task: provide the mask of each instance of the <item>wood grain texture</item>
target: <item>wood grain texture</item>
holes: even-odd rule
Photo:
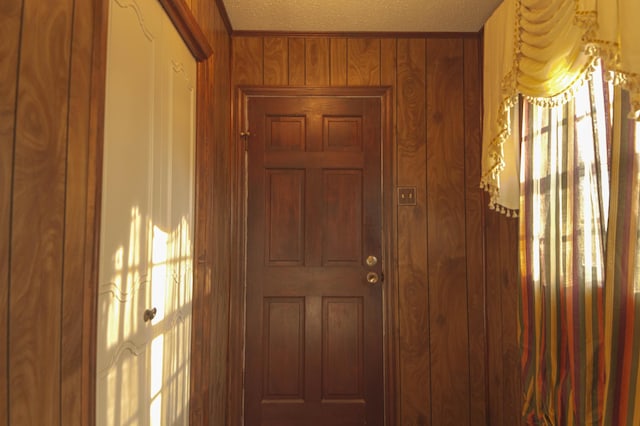
[[[306,73],[305,80],[305,84],[309,86],[328,86],[330,82],[330,46],[328,38],[307,38],[305,42],[305,69]]]
[[[427,175],[429,295],[430,339],[432,422],[439,425],[469,425],[469,364],[465,235],[465,211],[464,186],[464,117],[462,41],[455,39],[429,39],[427,45]]]
[[[398,383],[399,373],[398,322],[398,289],[399,281],[396,273],[397,255],[396,243],[397,227],[397,211],[394,198],[397,178],[395,169],[397,152],[396,133],[396,60],[396,39],[381,39],[381,85],[391,87],[386,106],[388,127],[389,131],[383,135],[383,169],[387,170],[383,190],[385,207],[383,211],[392,213],[385,219],[391,223],[387,228],[388,234],[384,235],[384,239],[389,242],[388,251],[385,255],[385,270],[393,273],[391,284],[384,289],[384,296],[388,319],[385,324],[385,330],[389,344],[385,360],[387,391],[385,416],[387,425],[402,425],[399,418],[400,396]]]
[[[18,55],[20,43],[20,32],[22,0],[13,0],[0,5],[0,55],[3,59],[0,63],[0,73],[3,77],[0,81],[0,235],[4,236],[0,240],[0,414],[0,426],[9,426],[9,380],[8,373],[9,337],[8,333],[9,319],[9,295],[11,231],[13,154],[14,150],[14,130],[18,64]]]
[[[330,64],[331,68],[330,73],[330,82],[331,86],[345,86],[347,83],[347,38],[330,38]]]
[[[415,186],[418,191],[418,206],[412,207],[394,206],[392,218],[396,231],[389,237],[397,248],[390,254],[397,269],[397,293],[389,295],[387,303],[396,303],[397,320],[391,319],[390,332],[397,335],[397,364],[387,366],[389,375],[398,386],[392,405],[387,411],[389,425],[434,425],[453,409],[451,395],[462,395],[456,402],[454,418],[462,425],[509,426],[516,424],[519,393],[515,332],[515,293],[506,293],[501,283],[518,271],[509,237],[501,237],[502,242],[485,242],[485,236],[509,231],[485,216],[485,200],[477,186],[480,164],[480,39],[477,35],[368,36],[344,34],[325,36],[329,47],[329,85],[349,85],[372,84],[392,87],[391,153],[395,171],[393,186],[384,190],[394,200],[397,186]],[[243,35],[243,37],[288,37],[288,86],[304,86],[308,68],[306,39],[300,34]],[[452,302],[429,301],[430,286],[437,286],[433,297],[444,298],[445,294],[462,295]],[[453,370],[465,372],[441,392],[436,384],[453,375]],[[446,206],[453,209],[452,218],[447,216],[443,230],[437,228]],[[447,221],[458,225],[451,241],[442,237],[445,230],[453,227]],[[347,44],[361,46],[362,56],[346,52]],[[428,205],[435,212],[427,214],[427,197],[436,199],[441,205]],[[445,342],[444,330],[463,330]],[[455,91],[455,109],[451,104],[445,90]],[[434,158],[441,158],[444,163],[431,170]],[[374,70],[370,73],[353,73],[351,68]],[[321,39],[323,35],[308,35],[307,39]],[[432,176],[427,192],[427,172]],[[442,369],[444,355],[451,355]],[[427,223],[436,231],[427,233]],[[451,277],[447,277],[449,265],[453,268]],[[433,137],[441,144],[431,146]],[[500,250],[502,243],[511,248]],[[436,377],[430,377],[437,365]],[[454,281],[450,288],[443,284]]]
[[[348,38],[348,86],[355,86],[360,85],[369,86],[376,86],[380,85],[380,39],[356,38]]]
[[[196,261],[194,286],[191,367],[190,425],[220,426],[228,424],[227,419],[229,397],[227,376],[231,374],[228,370],[229,298],[230,233],[229,224],[231,220],[230,203],[230,144],[226,143],[229,139],[230,111],[230,57],[231,42],[224,19],[217,4],[204,0],[192,0],[192,11],[213,49],[213,57],[198,64],[197,78],[198,92],[197,106],[196,167],[196,213],[195,254]]]
[[[486,239],[486,260],[487,340],[487,362],[489,414],[489,425],[520,425],[520,412],[522,392],[520,382],[519,353],[516,336],[514,334],[517,322],[516,316],[518,287],[518,221],[490,210],[485,205],[485,234],[492,237]]]
[[[482,90],[481,75],[480,44],[478,39],[465,39],[463,43],[464,57],[464,88],[465,104],[464,108],[465,144],[465,173],[466,187],[465,191],[466,209],[466,245],[468,296],[469,359],[469,403],[469,415],[475,424],[487,426],[486,365],[485,295],[484,254],[483,216],[485,203],[482,191],[478,184],[481,176],[481,96]]]
[[[296,37],[289,38],[289,86],[301,86],[305,85],[306,75],[306,43],[304,38]]]
[[[288,85],[288,41],[286,37],[264,37],[264,85]]]
[[[208,143],[212,145],[213,183],[211,187],[211,211],[207,217],[212,221],[208,249],[211,254],[211,267],[212,273],[210,285],[205,287],[206,291],[211,290],[211,302],[208,306],[211,310],[209,324],[208,342],[210,371],[208,375],[210,392],[209,399],[204,401],[209,403],[206,425],[219,426],[234,424],[229,417],[229,377],[236,372],[232,368],[228,351],[229,313],[229,296],[232,283],[229,266],[232,262],[233,252],[231,248],[232,228],[228,225],[233,223],[233,212],[229,207],[231,203],[231,166],[234,152],[230,130],[231,116],[230,64],[225,58],[230,58],[231,40],[225,29],[224,20],[218,8],[215,12],[215,27],[214,48],[219,60],[214,59],[213,76],[213,109],[215,113],[209,127],[213,138]],[[208,333],[206,328],[202,333]]]
[[[263,41],[261,37],[240,37],[232,39],[232,59],[233,71],[232,76],[234,85],[262,85],[264,81],[263,78]]]
[[[429,299],[427,274],[426,181],[425,63],[426,45],[423,39],[397,40],[397,181],[399,186],[415,186],[417,204],[413,206],[398,206],[397,248],[398,252],[399,319],[400,403],[400,425],[430,425],[431,408],[429,350],[429,336],[430,330],[428,306]]]
[[[65,175],[70,48],[73,1],[62,0],[44,3],[25,1],[20,56],[18,94],[16,116],[14,166],[14,180],[11,255],[9,348],[10,424],[31,425],[41,424],[46,418],[53,425],[60,424],[60,399],[61,313],[65,187]]]
[[[88,185],[95,181],[88,176],[93,168],[86,167],[88,164],[95,165],[90,157],[90,148],[95,139],[90,137],[92,82],[92,62],[94,34],[94,7],[101,2],[75,2],[73,18],[73,39],[71,45],[71,58],[69,98],[69,110],[73,112],[74,119],[68,122],[68,136],[66,178],[66,188],[62,290],[61,381],[60,387],[61,403],[61,425],[86,425],[87,418],[85,405],[89,399],[87,393],[93,391],[85,377],[93,372],[86,366],[91,362],[83,351],[84,341],[92,336],[82,334],[86,327],[83,309],[85,297],[85,291],[89,292],[93,282],[89,276],[93,239],[93,234],[87,224],[92,215],[88,198],[94,189]]]

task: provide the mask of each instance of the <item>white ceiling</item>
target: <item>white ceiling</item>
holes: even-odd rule
[[[477,32],[502,0],[223,0],[233,31],[273,31],[296,32]]]

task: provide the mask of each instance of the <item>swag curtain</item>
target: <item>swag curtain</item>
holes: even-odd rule
[[[640,14],[640,3],[636,0],[504,0],[485,25],[484,62],[484,113],[482,177],[481,185],[490,194],[490,206],[506,214],[518,209],[519,198],[517,189],[519,133],[514,125],[519,114],[516,96],[523,95],[535,104],[554,105],[570,100],[592,67],[594,58],[599,57],[615,82],[630,92],[630,112],[636,119],[640,119]]]
[[[524,402],[522,419],[529,425],[568,425],[640,426],[640,234],[639,230],[640,180],[640,24],[640,0],[505,0],[485,25],[483,168],[481,185],[490,193],[490,206],[503,213],[515,215],[518,208],[519,189],[523,189],[521,213],[521,300],[520,313]],[[610,80],[618,87],[611,134],[606,137],[613,147],[602,155],[600,123],[607,122],[594,107],[594,82],[588,80],[598,59]],[[523,139],[522,187],[518,160],[521,135]],[[585,122],[591,122],[590,137],[584,138]],[[580,157],[594,147],[589,162]],[[543,163],[548,169],[533,173]],[[521,115],[523,133],[517,126]],[[586,104],[591,112],[579,111]],[[610,202],[606,199],[610,181]]]

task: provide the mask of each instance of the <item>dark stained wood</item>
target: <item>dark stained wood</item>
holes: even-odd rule
[[[511,368],[503,362],[516,364],[515,315],[514,295],[503,295],[504,273],[512,274],[518,269],[513,259],[514,248],[495,250],[488,245],[501,243],[488,241],[483,253],[485,235],[500,235],[500,228],[485,216],[485,202],[477,184],[479,169],[480,79],[479,35],[475,34],[309,34],[236,32],[233,37],[253,37],[263,41],[267,37],[288,37],[288,86],[303,86],[308,71],[306,38],[326,38],[329,46],[329,85],[364,85],[355,79],[347,81],[346,71],[352,67],[362,69],[364,62],[379,75],[370,84],[392,87],[389,105],[388,159],[395,170],[385,182],[384,192],[390,203],[392,230],[387,236],[391,246],[388,269],[394,282],[384,296],[389,320],[385,325],[388,339],[386,372],[388,380],[386,416],[389,425],[435,425],[443,407],[434,407],[434,403],[445,398],[432,383],[430,372],[440,360],[432,360],[431,339],[442,340],[441,328],[433,328],[438,316],[429,302],[429,292],[433,284],[427,277],[445,275],[429,260],[440,247],[437,241],[442,237],[427,232],[427,224],[437,225],[436,218],[427,217],[427,196],[439,196],[427,193],[427,131],[435,122],[438,139],[450,141],[455,148],[436,146],[429,148],[442,155],[463,148],[463,157],[455,159],[451,165],[458,175],[429,183],[439,191],[439,185],[448,185],[455,192],[452,200],[445,200],[460,208],[452,214],[460,227],[453,242],[445,241],[446,255],[436,253],[434,258],[457,265],[456,273],[464,283],[468,306],[455,313],[445,305],[435,307],[448,314],[446,319],[465,331],[452,340],[456,346],[466,340],[463,356],[452,355],[448,365],[468,372],[466,393],[456,404],[456,416],[475,426],[511,426],[517,422],[514,412],[519,403],[518,367]],[[436,53],[437,58],[455,57],[457,86],[452,88],[457,94],[460,110],[450,112],[443,95],[428,99],[426,87],[428,50],[425,46],[435,40],[452,43],[451,51]],[[240,424],[239,401],[242,395],[240,364],[233,365],[243,346],[237,341],[230,346],[230,396],[234,402],[229,405],[230,424]],[[347,57],[346,39],[365,39],[370,43],[379,42],[378,63],[373,62],[374,55]],[[243,294],[239,285],[231,288],[231,310],[232,326],[241,340],[242,316],[236,311],[242,307]],[[396,206],[396,186],[415,186],[418,192],[416,207]],[[239,140],[230,147],[237,149],[232,172],[234,193],[245,187],[241,176],[243,152]],[[231,283],[241,283],[242,272],[233,259]],[[234,105],[238,133],[242,128],[240,110],[242,96]],[[241,195],[234,195],[233,209],[242,215]],[[435,79],[429,85],[450,84],[451,76],[446,75],[442,81]],[[241,240],[230,247],[232,253],[243,252]],[[265,50],[257,69],[263,69],[267,54]],[[242,235],[243,227],[234,225],[231,232]],[[427,126],[427,110],[435,113]],[[440,380],[450,373],[439,370]],[[462,288],[457,279],[453,292]],[[218,211],[227,211],[221,202]],[[448,73],[438,68],[438,75]],[[509,356],[503,356],[503,345]],[[459,380],[450,386],[461,386]],[[428,254],[427,243],[433,248]]]
[[[465,39],[463,43],[464,59],[464,95],[465,154],[466,244],[468,296],[468,314],[469,348],[470,353],[469,362],[469,403],[469,417],[479,424],[487,424],[486,365],[486,353],[485,304],[484,239],[483,227],[485,202],[482,191],[478,185],[481,175],[481,95],[482,91],[481,76],[480,44],[478,39]]]
[[[301,86],[305,85],[306,73],[306,58],[305,47],[306,43],[304,38],[289,38],[289,86]]]
[[[470,424],[469,410],[469,366],[467,289],[465,247],[465,192],[460,189],[465,188],[463,68],[462,41],[458,39],[433,39],[427,41],[427,194],[429,290],[431,385],[431,419],[434,424],[455,426]]]
[[[20,42],[20,31],[22,0],[13,0],[3,5],[3,11],[0,15],[0,26],[3,30],[4,37],[0,37],[0,55],[3,59],[0,63],[0,73],[3,77],[0,81],[0,236],[0,299],[0,369],[0,414],[0,426],[9,426],[9,379],[7,370],[9,351],[9,337],[8,333],[9,319],[9,294],[11,234],[12,192],[13,183],[12,178],[13,167],[15,109],[17,93],[17,67]]]
[[[386,118],[388,132],[384,135],[383,152],[384,161],[383,168],[392,172],[386,179],[383,187],[384,201],[388,224],[386,228],[385,239],[389,242],[384,270],[390,278],[385,289],[385,307],[387,315],[387,320],[385,325],[386,337],[386,354],[385,363],[386,377],[385,419],[387,425],[400,425],[399,414],[399,391],[398,380],[399,374],[398,321],[398,282],[396,260],[397,211],[394,199],[397,175],[395,170],[397,152],[396,133],[396,98],[397,94],[396,85],[396,39],[382,39],[381,44],[381,84],[390,88],[386,108],[389,113]]]
[[[212,54],[213,50],[207,38],[190,9],[191,5],[183,0],[158,0],[164,9],[181,36],[193,56],[199,61],[205,60]]]
[[[95,311],[91,310],[85,313],[83,308],[86,298],[94,295],[92,288],[94,282],[91,275],[95,241],[95,191],[91,185],[95,184],[95,168],[96,136],[92,131],[93,102],[104,102],[100,93],[92,91],[93,75],[92,62],[95,42],[100,42],[94,36],[94,29],[100,25],[93,19],[102,16],[100,8],[107,2],[74,2],[73,35],[71,47],[71,58],[69,98],[69,110],[73,111],[74,119],[69,121],[68,130],[66,175],[65,230],[63,260],[62,292],[61,357],[60,412],[62,425],[85,425],[92,417],[93,368],[93,355],[88,349],[93,335],[85,331],[91,330]]]
[[[9,406],[9,424],[36,425],[46,419],[54,425],[60,424],[61,338],[61,284],[63,259],[66,143],[67,131],[70,47],[73,4],[70,0],[44,3],[25,2],[23,12],[24,16],[20,52],[18,97],[16,111],[11,244],[9,316]],[[42,56],[43,51],[56,53]]]
[[[331,68],[330,75],[330,82],[331,86],[345,86],[347,83],[347,38],[332,38],[330,41],[330,64]]]
[[[353,38],[348,38],[348,86],[362,85],[369,86],[376,86],[380,85],[380,39]]]
[[[262,38],[254,38],[240,37],[232,39],[232,49],[233,59],[232,57],[233,71],[232,75],[235,85],[263,85],[263,43]]]
[[[399,186],[412,186],[416,188],[416,206],[398,206],[397,252],[402,254],[398,256],[399,320],[399,339],[400,425],[430,425],[431,403],[429,344],[430,329],[428,308],[429,304],[427,255],[426,202],[426,131],[425,66],[426,48],[424,39],[397,40],[397,182]]]
[[[227,379],[229,375],[228,354],[230,273],[230,242],[231,238],[229,225],[231,221],[230,200],[232,150],[230,144],[222,142],[229,140],[230,124],[230,39],[227,26],[228,20],[217,5],[207,0],[192,0],[191,8],[213,49],[213,56],[198,64],[197,77],[197,113],[196,158],[195,263],[191,360],[190,425],[226,426],[230,402]]]
[[[314,38],[305,39],[305,72],[306,70],[305,84],[311,86],[328,86],[330,83],[330,47],[329,40],[325,38]]]
[[[520,425],[521,390],[519,380],[520,375],[518,346],[514,334],[517,323],[516,317],[518,286],[518,222],[485,207],[486,262],[487,344],[488,360],[487,364],[489,413],[489,425]]]
[[[288,39],[284,37],[264,37],[264,85],[284,85],[288,84]]]
[[[380,265],[368,267],[362,262],[367,253],[381,257],[380,138],[381,124],[381,104],[378,98],[353,98],[305,97],[301,91],[296,98],[252,98],[248,101],[250,141],[248,163],[248,188],[247,307],[245,405],[246,424],[317,425],[333,424],[339,419],[345,424],[383,425],[382,290],[380,284],[373,286],[366,283],[365,276],[368,271],[380,272]],[[302,114],[306,114],[305,120],[295,120]]]

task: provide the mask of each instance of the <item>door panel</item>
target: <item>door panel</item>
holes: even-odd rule
[[[188,415],[193,239],[195,112],[195,62],[157,0],[111,0],[109,6],[103,176],[99,271],[96,401],[96,425],[160,424],[188,424]],[[155,318],[145,320],[145,312],[154,308]]]
[[[339,98],[309,96],[305,97],[258,97],[249,99],[248,112],[250,135],[248,161],[247,322],[246,341],[245,425],[311,426],[316,425],[383,425],[382,307],[381,283],[369,284],[366,278],[368,272],[381,273],[381,261],[369,267],[364,260],[371,254],[381,260],[381,167],[380,100],[376,98]]]

